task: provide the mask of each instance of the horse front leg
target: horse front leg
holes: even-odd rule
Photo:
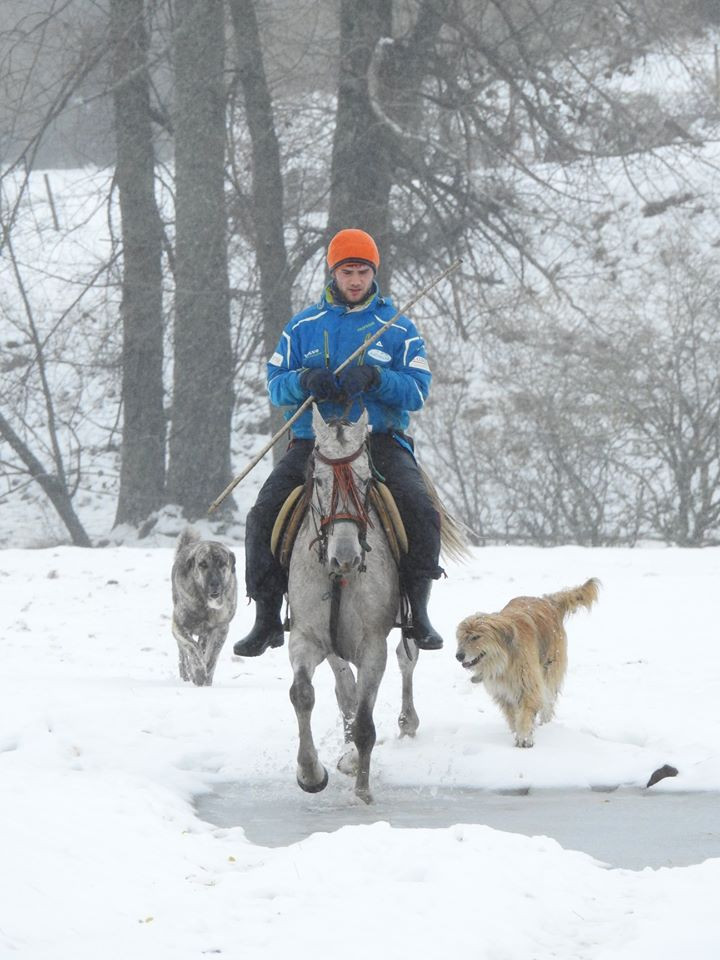
[[[376,732],[373,719],[373,712],[379,686],[385,667],[387,655],[385,641],[374,659],[364,660],[358,671],[358,705],[353,730],[353,737],[358,754],[358,764],[355,787],[355,794],[366,803],[372,803],[372,795],[369,788],[369,775],[371,755],[376,741]]]
[[[413,684],[413,675],[418,660],[419,652],[413,640],[402,638],[396,649],[396,654],[402,679],[402,698],[401,711],[398,718],[398,724],[400,731],[400,737],[409,736],[414,737],[419,726],[419,719],[414,705]]]
[[[316,667],[323,658],[322,653],[296,656],[291,649],[291,662],[294,678],[290,691],[290,699],[294,707],[298,723],[299,741],[297,760],[297,783],[306,792],[314,793],[322,791],[328,784],[328,773],[325,767],[320,763],[313,739],[311,725],[311,716],[315,701],[315,696],[312,679]]]

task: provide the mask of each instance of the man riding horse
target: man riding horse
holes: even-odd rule
[[[421,650],[440,650],[444,642],[429,620],[427,610],[431,581],[440,577],[440,519],[414,457],[412,440],[406,433],[410,413],[421,409],[428,395],[432,377],[426,357],[424,343],[411,320],[401,315],[358,359],[335,377],[333,371],[396,312],[390,300],[381,296],[375,278],[380,256],[374,238],[360,229],[344,229],[328,244],[327,259],[331,279],[320,301],[297,314],[289,321],[267,366],[267,383],[272,404],[289,408],[288,419],[311,394],[325,420],[342,417],[355,422],[365,407],[371,428],[370,453],[374,467],[393,494],[406,529],[409,548],[400,563],[401,584],[411,607],[413,640]],[[236,655],[257,656],[283,644],[282,602],[287,584],[286,573],[271,552],[271,533],[280,508],[294,488],[304,483],[308,459],[313,448],[312,412],[310,408],[294,423],[289,448],[267,479],[246,519],[246,594],[256,601],[256,621],[249,635],[234,645]]]

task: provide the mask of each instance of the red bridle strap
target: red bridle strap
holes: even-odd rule
[[[365,448],[364,444],[357,450],[346,457],[334,459],[325,457],[318,449],[314,450],[314,456],[327,465],[331,466],[333,471],[333,486],[331,498],[330,511],[326,516],[321,517],[320,526],[325,527],[338,520],[346,520],[354,522],[365,528],[372,525],[365,505],[358,490],[355,475],[351,465],[359,456]],[[348,512],[337,512],[339,503],[355,509],[356,513]]]

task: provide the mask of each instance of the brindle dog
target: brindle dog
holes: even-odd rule
[[[217,541],[202,540],[195,529],[186,528],[179,538],[171,576],[173,604],[172,632],[178,644],[180,677],[199,686],[211,685],[218,657],[227,636],[230,623],[236,611],[237,597],[236,562],[233,552]]]

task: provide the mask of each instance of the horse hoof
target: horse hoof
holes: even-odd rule
[[[307,784],[302,781],[298,775],[297,779],[297,783],[303,791],[310,793],[318,793],[325,789],[329,780],[329,775],[327,769],[323,767],[323,772],[324,774],[323,779],[316,784]]]
[[[349,776],[356,776],[358,771],[358,757],[356,748],[353,746],[339,757],[337,765],[337,769],[342,773]]]
[[[415,716],[402,713],[398,718],[398,725],[400,732],[400,738],[407,736],[414,737],[419,726],[419,720],[415,714]]]
[[[373,803],[373,798],[371,792],[367,789],[358,789],[356,788],[355,792],[356,796],[366,804],[369,805]]]

